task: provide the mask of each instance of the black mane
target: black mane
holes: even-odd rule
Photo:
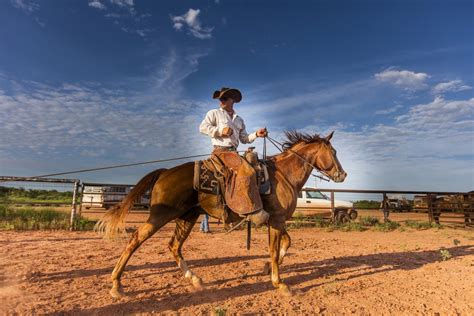
[[[326,140],[325,139],[320,137],[317,133],[312,135],[307,133],[299,132],[295,130],[291,130],[289,131],[285,131],[285,134],[287,139],[283,144],[283,149],[285,150],[301,142],[308,143],[318,142],[322,142]]]

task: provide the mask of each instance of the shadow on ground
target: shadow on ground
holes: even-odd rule
[[[474,246],[460,246],[427,251],[413,251],[389,253],[382,253],[358,256],[350,256],[321,260],[316,260],[308,262],[282,266],[282,274],[295,273],[299,274],[284,278],[286,283],[293,286],[300,292],[304,293],[315,287],[326,283],[321,282],[298,289],[298,284],[324,277],[345,274],[344,281],[365,276],[397,270],[414,270],[428,264],[440,261],[440,250],[445,249],[449,251],[453,258],[474,255]],[[69,314],[123,314],[152,311],[161,312],[197,305],[221,302],[231,298],[254,295],[273,290],[269,277],[265,281],[250,284],[244,283],[237,286],[225,288],[215,288],[216,283],[221,284],[238,278],[231,278],[208,283],[208,288],[199,292],[172,294],[166,297],[154,295],[155,289],[130,291],[128,293],[131,297],[126,301],[118,301],[106,306],[87,309],[74,309],[62,312]],[[189,261],[190,266],[205,266],[225,264],[240,261],[260,259],[267,256],[253,256],[247,257],[238,256],[221,258]],[[63,272],[58,275],[53,275],[48,277],[61,277],[66,278],[93,275],[110,272],[109,268],[98,270],[82,270]],[[158,263],[127,267],[127,270],[133,270],[163,268],[167,268],[176,263],[173,262]],[[141,293],[150,294],[147,298],[140,300],[133,297]],[[263,275],[260,273],[248,275],[243,280]],[[353,270],[347,272],[348,268]]]

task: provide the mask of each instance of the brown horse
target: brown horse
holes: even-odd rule
[[[140,245],[164,225],[174,220],[176,225],[175,231],[169,243],[169,247],[179,267],[196,288],[203,288],[202,280],[189,269],[181,253],[181,248],[191,231],[199,216],[205,212],[213,217],[222,218],[223,210],[217,207],[217,197],[196,192],[193,188],[194,163],[190,162],[168,169],[161,169],[151,172],[139,181],[123,202],[108,212],[103,221],[99,222],[99,228],[105,231],[106,237],[112,237],[123,228],[123,221],[134,201],[148,190],[152,188],[150,214],[147,222],[135,231],[112,272],[112,288],[110,293],[115,299],[124,296],[120,280],[127,262]],[[296,206],[298,193],[308,179],[314,166],[321,172],[337,183],[344,181],[346,175],[339,162],[330,141],[333,133],[324,138],[295,131],[286,132],[287,140],[284,144],[285,150],[280,154],[268,157],[267,162],[269,166],[272,194],[262,196],[264,207],[270,214],[268,225],[269,239],[269,249],[271,262],[266,264],[265,269],[267,273],[271,265],[271,280],[273,285],[286,295],[291,295],[290,289],[280,278],[279,267],[290,245],[290,238],[285,228],[285,221],[291,218]],[[235,213],[230,212],[228,220],[234,222],[240,219]]]

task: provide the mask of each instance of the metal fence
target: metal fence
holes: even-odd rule
[[[394,221],[426,221],[446,225],[470,227],[474,227],[474,192],[395,191],[391,190],[370,190],[305,188],[300,194],[300,199],[295,215],[300,213],[314,215],[314,212],[335,222],[354,219],[358,216],[373,216]],[[15,205],[48,206],[70,208],[70,227],[74,229],[74,221],[77,216],[82,214],[93,217],[100,218],[107,209],[119,202],[129,193],[134,185],[122,184],[94,183],[82,183],[77,179],[63,179],[10,177],[0,176],[0,187],[9,188],[14,188],[25,191],[35,190],[41,192],[55,191],[62,192],[68,192],[68,197],[60,201],[54,200],[48,200],[47,196],[40,198],[5,198],[3,202]],[[140,214],[148,214],[149,195],[147,194],[136,205],[134,212]],[[319,199],[319,203],[316,209],[310,204]],[[305,194],[309,194],[308,198],[304,200]]]
[[[384,220],[391,220],[402,221],[406,220],[419,221],[427,221],[445,225],[458,226],[474,227],[474,192],[445,192],[423,191],[367,190],[341,189],[325,189],[307,188],[302,192],[319,192],[326,193],[326,197],[329,203],[325,208],[329,213],[332,220],[336,221],[340,212],[348,208],[339,201],[349,201],[353,202],[353,208],[361,215],[371,215],[376,214],[383,215]]]
[[[70,207],[70,228],[74,230],[74,222],[77,215],[77,211],[80,183],[79,179],[69,179],[35,178],[7,176],[0,176],[0,186],[2,189],[2,194],[1,203],[8,204],[16,207],[25,206],[37,206]],[[51,192],[56,193],[54,200],[50,194]],[[60,199],[57,198],[59,194]]]

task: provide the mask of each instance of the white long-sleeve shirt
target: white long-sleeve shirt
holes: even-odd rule
[[[201,123],[199,128],[201,133],[210,136],[213,145],[224,146],[228,147],[233,146],[237,148],[239,144],[239,141],[243,143],[252,143],[257,137],[256,131],[250,134],[247,133],[243,119],[234,112],[233,116],[229,115],[228,112],[221,108],[215,109],[209,111],[204,119]],[[230,137],[221,137],[222,132],[225,127],[229,127],[234,131]]]

